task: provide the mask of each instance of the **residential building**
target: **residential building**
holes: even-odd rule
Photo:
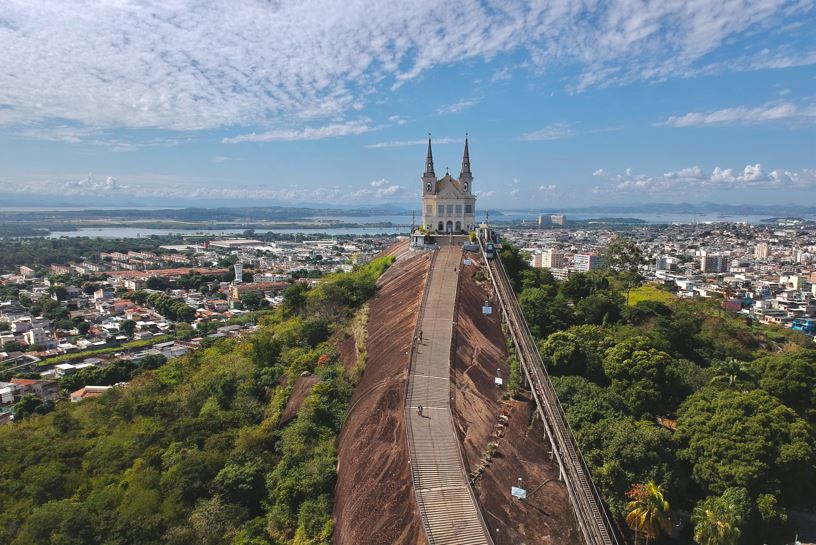
[[[11,378],[10,382],[18,387],[19,395],[25,395],[29,394],[34,395],[45,401],[51,401],[56,400],[59,396],[59,384],[55,381],[33,379]]]
[[[93,386],[89,385],[75,391],[70,394],[70,398],[71,402],[77,402],[85,399],[99,397],[103,395],[108,390],[112,388],[112,386]]]
[[[24,338],[26,342],[29,346],[40,345],[46,345],[49,340],[49,335],[47,331],[41,328],[34,328],[24,333]]]
[[[555,268],[559,269],[565,267],[565,260],[564,253],[552,248],[551,248],[534,255],[533,267],[546,268],[550,269]]]
[[[728,268],[728,257],[720,254],[712,254],[704,250],[700,252],[701,261],[700,266],[701,272],[706,273],[716,273],[727,272]]]
[[[573,259],[573,264],[575,269],[580,272],[587,272],[591,270],[599,269],[601,266],[601,256],[594,254],[576,254]]]

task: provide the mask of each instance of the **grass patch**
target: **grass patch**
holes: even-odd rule
[[[671,303],[675,299],[674,295],[653,285],[645,284],[637,288],[632,289],[629,295],[629,305],[633,306],[642,301],[655,301],[667,304]]]

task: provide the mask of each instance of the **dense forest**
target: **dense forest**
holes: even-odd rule
[[[791,509],[814,510],[816,485],[814,444],[816,420],[816,352],[811,339],[795,331],[754,325],[721,310],[716,301],[676,299],[664,291],[659,298],[626,297],[637,282],[637,251],[623,242],[605,259],[613,267],[556,282],[546,269],[531,269],[515,247],[505,245],[501,256],[546,365],[596,484],[621,522],[652,542],[670,533],[679,522],[685,528],[673,530],[702,545],[792,543],[796,531],[789,517]]]
[[[202,544],[261,545],[330,543],[333,526],[331,515],[336,466],[335,442],[360,368],[346,370],[339,361],[336,340],[352,331],[357,337],[364,304],[375,292],[376,280],[394,260],[382,257],[349,273],[332,275],[313,289],[297,284],[286,292],[283,306],[264,317],[258,331],[244,340],[224,340],[189,355],[136,370],[119,364],[99,380],[110,382],[130,377],[130,385],[110,390],[98,400],[73,404],[60,402],[52,412],[0,428],[0,542],[16,545],[63,544]],[[297,380],[309,374],[317,380],[294,416],[281,420]]]

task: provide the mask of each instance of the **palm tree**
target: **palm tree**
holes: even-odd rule
[[[726,360],[718,362],[713,366],[718,374],[711,379],[710,383],[721,381],[726,381],[729,387],[734,387],[739,380],[750,378],[748,371],[748,363],[732,358],[727,358]]]
[[[694,540],[700,545],[736,545],[741,533],[739,528],[735,526],[734,516],[730,513],[720,512],[716,509],[715,505],[706,501],[703,505],[699,505],[695,508],[692,516],[692,520],[694,525]]]
[[[664,491],[662,485],[657,485],[653,480],[643,484],[634,484],[627,494],[631,501],[626,506],[628,513],[625,520],[629,526],[635,533],[635,540],[641,534],[645,536],[647,545],[650,539],[656,539],[662,531],[669,532],[671,528],[671,519],[669,502],[664,497]]]

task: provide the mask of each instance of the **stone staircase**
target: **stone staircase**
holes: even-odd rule
[[[453,270],[460,267],[462,251],[459,246],[443,246],[434,261],[421,311],[418,329],[423,331],[423,341],[415,346],[407,388],[405,415],[412,475],[418,506],[429,545],[492,545],[492,541],[470,488],[450,410],[450,363],[452,331],[459,275]],[[418,405],[423,405],[423,413],[419,415]]]

